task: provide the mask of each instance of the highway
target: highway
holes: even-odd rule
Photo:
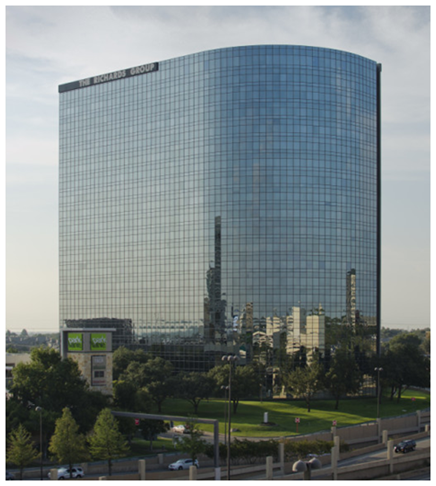
[[[387,458],[387,449],[382,450],[366,454],[352,458],[344,460],[338,460],[338,467],[347,466],[355,464],[361,464],[373,461],[385,459]],[[417,445],[416,450],[423,450],[430,447],[430,438],[428,437],[416,441]],[[401,455],[401,453],[394,453],[394,457]],[[415,452],[410,452],[406,454],[412,454]]]

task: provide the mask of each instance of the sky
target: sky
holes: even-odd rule
[[[52,332],[59,328],[58,300],[58,85],[95,75],[211,49],[241,45],[268,44],[289,44],[333,48],[357,54],[382,63],[382,327],[410,329],[430,327],[430,7],[385,6],[342,7],[314,6],[215,6],[170,7],[132,6],[15,6],[9,2],[5,12],[6,35],[5,130],[6,151],[5,186],[5,277],[6,330]]]

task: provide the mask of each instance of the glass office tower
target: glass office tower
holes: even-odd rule
[[[360,56],[336,50],[301,46],[271,45],[219,49],[105,74],[59,86],[60,98],[60,327],[115,327],[114,345],[138,346],[171,360],[178,369],[194,370],[212,367],[223,353],[238,353],[242,364],[257,360],[276,370],[298,356],[310,361],[316,351],[327,359],[339,344],[347,341],[363,364],[379,347],[380,291],[380,64]]]

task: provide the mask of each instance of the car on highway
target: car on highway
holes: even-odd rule
[[[198,460],[193,461],[192,459],[181,459],[171,464],[168,467],[169,470],[183,470],[188,469],[193,465],[199,468],[199,465]]]
[[[394,449],[396,453],[400,452],[405,453],[414,450],[416,446],[416,442],[413,440],[405,440],[396,445]]]
[[[190,432],[190,428],[189,424],[185,424],[187,425],[180,425],[174,426],[171,430],[178,433],[189,434]]]
[[[75,478],[81,478],[85,475],[82,468],[80,467],[72,467],[71,471],[71,475],[70,473],[70,469],[66,467],[61,467],[57,469],[57,479],[59,480]],[[51,480],[51,474],[49,471],[48,476]]]

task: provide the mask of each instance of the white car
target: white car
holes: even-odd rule
[[[173,431],[179,433],[184,433],[185,429],[185,425],[178,425],[173,427]]]
[[[191,465],[195,465],[198,469],[199,465],[198,460],[193,461],[192,459],[181,459],[177,461],[176,462],[169,465],[169,470],[182,470],[189,469]]]
[[[84,477],[84,473],[82,468],[80,467],[73,467],[71,470],[71,476],[70,473],[70,469],[66,467],[62,467],[57,470],[57,478],[58,480],[74,478],[80,478]],[[49,472],[47,477],[51,478],[51,473]]]

